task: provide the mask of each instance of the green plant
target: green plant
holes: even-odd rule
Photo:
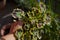
[[[24,25],[21,27],[23,27],[22,31],[23,29],[22,33],[21,31],[16,33],[16,37],[20,40],[22,39],[23,40],[59,40],[60,38],[60,31],[59,33],[60,29],[60,24],[59,26],[60,23],[57,21],[56,16],[51,10],[47,9],[45,4],[42,2],[40,2],[39,5],[39,7],[32,6],[34,7],[31,8],[31,12],[30,10],[27,12],[22,11],[24,10],[18,9],[16,10],[20,10],[14,13],[17,14],[13,16],[18,18],[18,19],[23,21]],[[19,35],[22,34],[22,36]],[[32,0],[30,0],[30,1],[31,1]],[[18,31],[18,30],[17,29],[17,31]],[[19,39],[19,37],[20,37],[20,38]]]

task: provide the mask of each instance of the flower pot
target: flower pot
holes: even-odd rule
[[[0,3],[0,9],[4,8],[6,4],[6,0],[1,0]]]

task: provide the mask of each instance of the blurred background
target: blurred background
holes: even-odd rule
[[[0,1],[0,19],[2,18],[2,16],[9,14],[9,13],[11,13],[13,9],[17,8],[16,3],[13,0],[6,0],[6,2],[4,3],[5,4],[5,6],[3,5],[3,3],[2,3],[4,0],[2,0]],[[45,0],[46,5],[48,5],[50,1],[50,4],[53,11],[56,13],[60,14],[60,0]],[[3,5],[3,6],[2,5]],[[2,6],[2,7],[1,7]]]

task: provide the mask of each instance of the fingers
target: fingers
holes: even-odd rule
[[[1,36],[4,36],[5,28],[6,30],[6,25],[4,25],[0,31]]]
[[[6,30],[10,28],[10,24],[6,24],[8,25],[4,25],[0,31],[1,36],[4,36],[6,32]]]
[[[2,28],[1,30],[1,36],[4,36],[4,32],[5,32]]]

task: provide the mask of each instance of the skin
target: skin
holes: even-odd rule
[[[4,25],[0,31],[1,36],[4,36],[5,32],[5,30],[10,28],[11,26],[10,25],[12,24],[6,24],[8,25]]]
[[[9,34],[7,35],[2,37],[1,40],[16,40],[13,34]]]
[[[13,34],[14,34],[14,32],[18,29],[22,29],[22,25],[23,25],[22,21],[18,21],[16,22],[15,22],[11,24],[4,25],[2,29],[1,30],[2,39],[9,40],[16,40]],[[6,35],[4,35],[5,30],[7,29],[10,28],[10,32]]]

